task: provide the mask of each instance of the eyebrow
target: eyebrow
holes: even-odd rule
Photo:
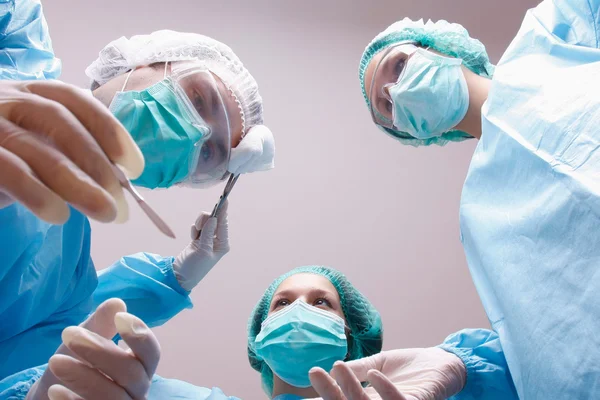
[[[317,288],[314,288],[310,289],[310,294],[314,296],[333,296],[335,299],[335,294],[332,292],[328,290]],[[294,295],[297,293],[293,290],[284,290],[275,294],[274,298],[289,297]]]

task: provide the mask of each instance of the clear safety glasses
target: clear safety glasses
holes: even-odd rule
[[[388,90],[402,79],[405,68],[410,59],[411,59],[419,48],[412,42],[404,42],[393,45],[386,49],[376,66],[370,83],[369,92],[370,109],[372,118],[376,124],[390,129],[394,129],[393,116],[393,101]]]
[[[227,90],[222,82],[217,82],[214,75],[206,68],[193,61],[172,63],[171,73],[168,77],[174,87],[177,98],[188,122],[199,129],[203,134],[202,140],[197,143],[194,150],[190,156],[190,168],[189,175],[183,183],[185,186],[198,187],[204,187],[211,186],[225,180],[229,177],[228,168],[232,144],[231,122],[228,110],[232,111],[232,106],[227,103],[234,100],[228,98]]]

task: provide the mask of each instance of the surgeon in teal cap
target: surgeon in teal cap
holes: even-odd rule
[[[248,327],[248,356],[251,366],[261,374],[262,385],[269,398],[280,400],[288,400],[317,397],[317,393],[311,386],[309,371],[315,367],[331,369],[335,362],[354,360],[380,353],[383,342],[383,325],[380,315],[366,297],[353,286],[341,272],[325,266],[306,266],[297,268],[279,277],[268,287],[251,314]]]
[[[359,76],[363,95],[374,122],[386,133],[404,144],[419,146],[435,144],[442,145],[481,136],[480,109],[487,96],[494,68],[490,62],[484,46],[479,40],[470,37],[466,29],[459,25],[442,20],[438,22],[404,19],[393,24],[380,34],[367,46],[360,61]]]
[[[600,286],[599,259],[600,192],[597,184],[600,167],[600,0],[546,0],[527,13],[520,29],[495,69],[489,62],[482,43],[469,37],[465,29],[456,24],[402,20],[384,31],[365,49],[360,66],[360,84],[374,123],[401,143],[418,146],[462,141],[471,137],[479,139],[463,189],[460,211],[461,238],[471,274],[493,329],[465,330],[452,335],[438,348],[393,350],[334,368],[331,376],[322,371],[313,375],[313,383],[324,400],[337,399],[337,384],[347,393],[358,393],[356,382],[367,378],[385,399],[477,399],[600,399],[600,340],[594,332],[600,331]],[[439,350],[458,356],[453,359]],[[457,368],[456,359],[463,361]]]

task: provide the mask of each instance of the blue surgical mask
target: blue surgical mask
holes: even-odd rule
[[[426,139],[441,136],[455,127],[466,115],[469,105],[469,96],[468,87],[463,73],[461,69],[462,60],[438,55],[419,48],[407,63],[397,83],[387,89],[393,102],[393,124],[395,129],[405,132],[418,139]]]
[[[148,188],[167,188],[184,180],[189,174],[190,166],[204,135],[201,129],[186,120],[184,111],[178,102],[173,86],[169,79],[165,79],[141,91],[125,91],[117,92],[109,108],[118,120],[123,124],[139,147],[145,159],[145,167],[141,176],[132,183],[136,185]]]
[[[343,319],[332,313],[312,306],[298,299],[294,303],[271,315],[262,323],[261,330],[254,342],[254,349],[257,355],[262,358],[275,374],[285,382],[292,386],[302,388],[310,387],[309,370],[314,367],[320,367],[328,371],[332,368],[334,363],[344,359],[347,353],[347,339],[345,333],[345,324]]]

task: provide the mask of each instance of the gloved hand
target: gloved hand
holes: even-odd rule
[[[40,380],[33,385],[28,394],[26,400],[100,400],[111,399],[120,400],[145,399],[152,379],[160,358],[160,345],[151,330],[138,318],[126,312],[125,303],[119,299],[109,299],[100,305],[90,317],[78,327],[68,327],[62,333],[63,343],[49,362],[48,367]],[[117,332],[132,350],[125,350],[116,345],[111,339]]]
[[[237,146],[231,149],[231,154],[228,169],[228,171],[234,175],[269,170],[274,168],[275,145],[273,133],[265,125],[258,125],[250,128],[247,134]]]
[[[122,166],[130,178],[137,178],[144,170],[144,160],[140,150],[126,130],[104,105],[78,88],[56,81],[0,81],[0,172],[1,206],[9,205],[7,198],[21,203],[40,218],[51,223],[64,223],[69,217],[68,203],[90,217],[105,222],[127,220],[127,204],[120,184],[111,167],[111,161]]]
[[[229,245],[227,211],[228,205],[228,201],[226,200],[216,217],[211,218],[209,213],[204,212],[197,219],[194,225],[191,226],[191,237],[192,241],[176,258],[173,264],[173,269],[179,283],[184,290],[191,291],[230,249]]]
[[[466,382],[466,369],[461,359],[455,355],[438,348],[425,348],[423,349],[404,349],[387,351],[365,358],[344,363],[340,362],[336,363],[331,372],[331,376],[325,371],[319,368],[313,368],[310,372],[311,385],[324,400],[365,400],[372,399],[395,400],[440,400],[449,398],[459,393],[463,388]],[[363,389],[360,382],[369,382],[371,386]]]

